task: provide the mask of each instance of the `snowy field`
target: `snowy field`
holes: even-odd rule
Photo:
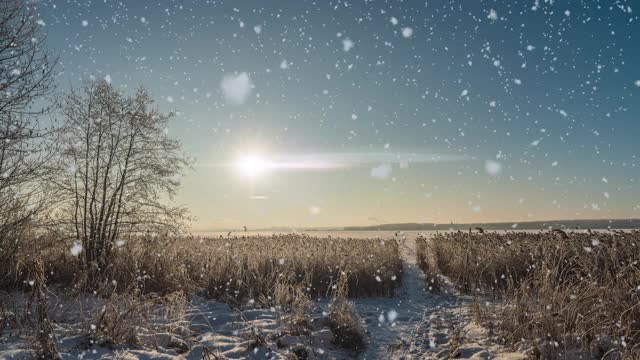
[[[98,345],[89,343],[83,335],[93,327],[87,315],[105,305],[103,300],[90,297],[70,298],[62,295],[62,289],[53,290],[55,295],[49,305],[55,335],[63,359],[242,359],[289,358],[334,359],[413,359],[446,358],[456,351],[459,358],[492,358],[513,359],[524,358],[523,353],[515,353],[498,346],[487,330],[474,323],[470,307],[473,302],[471,298],[450,293],[435,294],[427,289],[428,285],[422,270],[417,266],[415,238],[419,232],[396,233],[392,232],[309,232],[311,236],[394,238],[400,239],[403,270],[402,286],[394,297],[353,299],[358,314],[366,329],[366,349],[360,353],[344,350],[335,344],[334,337],[327,324],[328,299],[317,299],[314,304],[312,318],[312,331],[302,336],[281,335],[282,315],[276,309],[251,306],[234,309],[226,304],[197,297],[188,298],[183,317],[173,323],[167,320],[167,311],[154,313],[156,317],[146,320],[153,323],[162,323],[166,332],[151,332],[142,327],[138,331],[139,345],[132,347]],[[26,359],[32,356],[29,342],[20,330],[9,328],[5,329],[0,344],[0,359]],[[2,294],[5,306],[18,313],[28,300],[22,293]],[[247,233],[247,235],[268,235],[264,233]],[[206,234],[213,237],[228,234]]]

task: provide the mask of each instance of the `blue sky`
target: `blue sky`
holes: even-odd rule
[[[183,179],[183,190],[177,200],[191,209],[198,231],[246,226],[336,226],[387,222],[520,221],[544,219],[639,217],[640,197],[637,190],[640,99],[640,20],[633,1],[283,1],[152,1],[119,2],[107,1],[41,1],[38,5],[50,48],[61,55],[59,86],[63,89],[89,78],[106,78],[125,92],[142,85],[150,89],[161,109],[178,113],[168,132],[182,140],[186,151],[196,159],[194,169]]]

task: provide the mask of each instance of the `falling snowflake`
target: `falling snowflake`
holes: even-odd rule
[[[502,170],[502,166],[499,162],[492,160],[487,160],[485,163],[485,171],[490,175],[494,176],[499,174]]]
[[[343,45],[343,50],[346,52],[350,51],[354,46],[355,45],[353,41],[348,38],[346,38],[342,41]]]
[[[75,257],[79,256],[83,249],[82,245],[79,241],[75,241],[70,250],[71,255]]]
[[[221,89],[226,100],[233,105],[239,105],[244,103],[249,96],[253,88],[253,83],[252,83],[248,73],[244,72],[236,75],[228,75],[224,77],[220,85]]]
[[[382,164],[378,166],[373,168],[372,168],[370,173],[371,177],[378,179],[385,179],[389,177],[392,171],[391,165],[387,164]]]
[[[387,314],[387,318],[389,322],[393,322],[397,319],[398,315],[397,311],[393,310],[390,310]]]

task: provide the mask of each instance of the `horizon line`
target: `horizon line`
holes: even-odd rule
[[[625,221],[640,221],[640,218],[604,218],[600,219],[594,218],[581,218],[579,219],[554,219],[538,220],[516,221],[467,222],[436,223],[430,222],[394,222],[369,225],[322,226],[279,226],[261,227],[254,229],[248,229],[247,231],[251,232],[284,230],[293,231],[348,231],[347,228],[368,228],[389,226],[412,225],[425,225],[442,226],[451,225],[455,226],[466,225],[487,225],[510,224],[521,224],[561,222],[591,222],[598,221],[602,222]],[[217,230],[190,229],[189,231],[194,233],[213,232],[244,232],[243,226],[236,228],[221,228]]]

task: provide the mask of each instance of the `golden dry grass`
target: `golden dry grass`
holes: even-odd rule
[[[489,292],[505,301],[491,310],[505,342],[513,345],[525,340],[533,344],[533,351],[543,357],[566,356],[571,349],[580,349],[600,359],[604,354],[629,356],[640,352],[640,231],[628,232],[540,232],[536,233],[518,232],[480,234],[462,232],[438,234],[428,239],[420,237],[417,241],[421,264],[426,271],[437,271],[449,277],[458,288],[467,293],[485,294]]]
[[[49,285],[58,284],[73,288],[77,291],[96,290],[104,294],[131,292],[166,294],[179,291],[189,294],[196,294],[233,303],[272,297],[278,284],[301,285],[312,298],[331,296],[331,288],[341,274],[348,274],[347,294],[351,297],[391,296],[400,284],[402,276],[402,269],[398,243],[394,240],[336,238],[319,238],[293,234],[266,236],[212,238],[189,236],[182,237],[158,236],[136,236],[121,242],[107,267],[99,270],[99,277],[93,276],[97,269],[84,269],[79,258],[72,256],[69,250],[71,243],[56,241],[43,237],[37,241],[41,246],[25,249],[11,267],[12,273],[6,277],[4,283],[27,287],[27,260],[36,257],[42,258]]]
[[[159,238],[136,239],[134,243],[124,245],[114,260],[114,270],[111,277],[122,284],[135,284],[145,292],[162,292],[168,289],[183,289],[189,292],[199,292],[209,297],[231,301],[258,300],[260,296],[272,296],[276,285],[285,280],[289,284],[302,285],[311,297],[328,296],[331,287],[341,273],[349,274],[348,295],[354,297],[379,296],[391,296],[401,277],[401,264],[398,245],[395,241],[387,241],[359,239],[317,238],[300,235],[275,235],[267,237],[246,237],[208,238],[188,237],[175,240]]]
[[[365,348],[366,330],[352,302],[349,302],[346,297],[348,282],[347,276],[340,276],[333,290],[333,295],[329,310],[328,324],[334,335],[334,338],[337,344],[345,348],[353,350],[357,352],[361,351]]]

